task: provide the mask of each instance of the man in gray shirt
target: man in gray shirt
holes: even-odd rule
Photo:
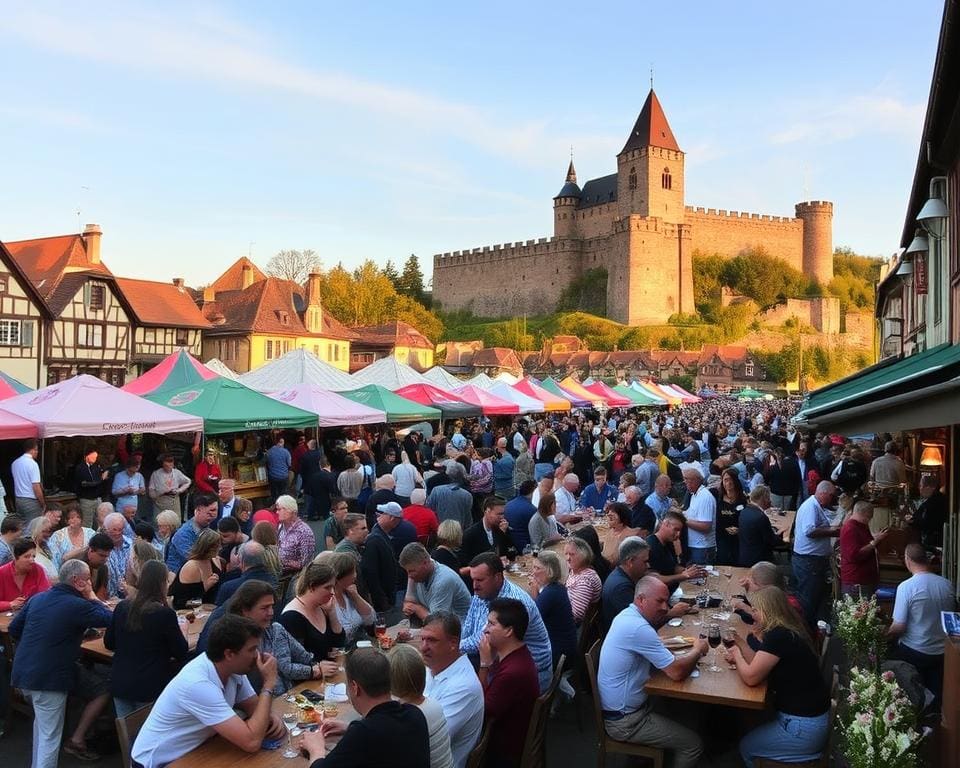
[[[426,505],[437,514],[438,522],[455,519],[465,531],[473,522],[472,513],[473,495],[464,487],[466,483],[466,471],[460,463],[451,460],[446,463],[446,474],[450,483],[433,487],[426,501]]]
[[[470,605],[471,597],[463,581],[458,574],[448,567],[433,560],[425,548],[420,543],[409,543],[402,549],[399,559],[400,565],[408,574],[408,585],[403,604],[403,611],[405,615],[423,620],[430,614],[439,611],[448,611],[454,613],[462,620],[466,615]]]

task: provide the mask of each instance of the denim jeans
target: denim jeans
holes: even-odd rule
[[[33,706],[34,714],[31,768],[57,768],[59,752],[62,738],[68,693],[56,691],[37,691],[24,689],[23,692]]]
[[[712,565],[716,559],[716,547],[706,548],[694,548],[689,548],[690,562],[699,565]]]
[[[829,556],[794,554],[792,558],[792,566],[793,574],[796,584],[796,592],[804,610],[804,617],[809,626],[814,626],[819,616],[820,607],[827,587],[826,579],[829,568]]]
[[[747,768],[753,768],[753,759],[761,757],[787,763],[801,762],[813,760],[820,756],[827,743],[829,728],[829,711],[819,716],[811,717],[804,717],[778,712],[773,720],[749,732],[740,742],[740,750],[742,758]]]
[[[135,711],[151,703],[148,701],[136,701],[114,697],[113,700],[117,718],[123,718]]]

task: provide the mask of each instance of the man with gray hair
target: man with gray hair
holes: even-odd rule
[[[689,504],[685,511],[688,531],[688,543],[691,562],[700,565],[710,565],[714,562],[716,554],[716,499],[704,484],[703,471],[695,465],[689,464],[682,470],[683,480],[689,494]]]
[[[240,585],[250,580],[257,580],[266,582],[277,588],[277,579],[273,572],[266,565],[264,546],[257,541],[248,541],[239,546],[240,566],[241,572],[239,576],[222,582],[217,593],[216,604],[218,606],[225,604],[229,598],[233,595]],[[282,608],[282,596],[278,603],[278,607]]]
[[[114,545],[107,559],[108,579],[107,593],[109,597],[124,597],[126,591],[125,576],[127,567],[133,548],[132,539],[125,534],[127,522],[125,516],[119,513],[113,512],[106,516],[101,531],[109,536]]]
[[[449,519],[459,522],[464,531],[471,526],[473,522],[472,514],[473,496],[465,487],[466,483],[466,472],[463,466],[455,460],[448,460],[445,464],[448,483],[436,486],[430,491],[425,504],[435,512],[440,523]]]
[[[640,488],[636,485],[631,485],[626,488],[624,492],[626,503],[631,512],[630,525],[640,531],[640,535],[645,537],[654,531],[657,522],[655,514],[646,504]]]
[[[470,606],[471,596],[459,574],[448,567],[433,560],[423,545],[418,542],[405,545],[399,556],[399,563],[408,576],[407,589],[402,608],[404,614],[409,617],[418,619],[422,622],[429,614],[441,611],[454,612],[462,621]]]
[[[841,527],[831,525],[827,508],[834,498],[835,486],[830,480],[819,482],[815,493],[801,504],[796,514],[792,568],[798,597],[803,605],[805,619],[812,628],[818,619],[827,584],[826,580],[829,569],[829,559],[833,550],[831,538],[839,535]]]
[[[83,760],[96,760],[100,757],[86,747],[86,734],[110,700],[107,677],[79,664],[83,634],[89,627],[103,628],[110,624],[113,614],[93,593],[89,566],[81,560],[68,560],[59,569],[59,583],[47,591],[33,596],[17,613],[9,627],[9,634],[18,643],[12,671],[11,684],[20,689],[33,706],[34,714],[32,756],[32,768],[55,768],[61,743],[68,695],[75,690],[87,700],[76,729],[63,745],[64,751]]]

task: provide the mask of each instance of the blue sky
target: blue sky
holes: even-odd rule
[[[418,255],[428,274],[433,253],[552,235],[552,198],[561,187],[572,144],[580,181],[609,173],[646,95],[652,63],[656,90],[686,159],[686,204],[785,215],[803,198],[835,201],[834,243],[879,256],[896,250],[916,158],[943,6],[942,0],[834,2],[487,3],[482,8],[452,3],[157,3],[2,3],[6,32],[0,55],[0,144],[5,182],[0,197],[0,239],[12,240],[77,231],[78,223],[97,222],[104,228],[103,258],[115,273],[161,280],[182,276],[195,285],[208,282],[248,249],[261,265],[283,248],[313,248],[328,266]]]

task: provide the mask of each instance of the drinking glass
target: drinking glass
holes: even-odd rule
[[[376,616],[374,628],[375,628],[375,635],[378,640],[382,639],[386,634],[387,623],[386,622],[386,615],[382,613],[378,613]]]
[[[712,665],[708,668],[710,672],[717,673],[722,672],[721,668],[717,664],[717,649],[721,643],[721,636],[719,624],[709,624],[707,632],[707,638],[709,646],[714,650]]]
[[[728,625],[721,630],[721,639],[724,647],[729,650],[735,646],[735,632],[733,628]],[[735,665],[730,664],[730,669],[736,669]]]
[[[721,621],[729,621],[732,611],[732,600],[728,595],[724,594],[721,601],[720,610]]]
[[[299,715],[295,712],[285,712],[282,716],[282,721],[287,730],[288,734],[287,746],[282,754],[284,758],[290,759],[298,757],[299,753],[294,749],[292,741],[292,730],[296,727]]]

